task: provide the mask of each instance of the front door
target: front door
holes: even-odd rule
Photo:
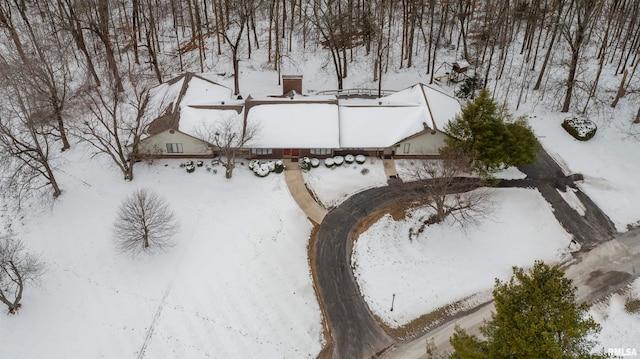
[[[284,149],[283,152],[284,157],[299,157],[300,151],[299,149]]]

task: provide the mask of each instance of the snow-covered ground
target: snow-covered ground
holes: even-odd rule
[[[630,110],[620,106],[615,110],[608,110],[606,119],[600,118],[598,130],[594,138],[585,142],[577,141],[562,129],[561,124],[567,114],[550,113],[540,114],[529,120],[543,146],[562,165],[568,173],[582,173],[586,179],[578,185],[614,222],[618,231],[627,231],[627,225],[638,225],[640,220],[640,207],[636,204],[640,195],[640,183],[637,179],[640,175],[640,167],[636,156],[640,151],[640,139],[628,134],[634,130],[630,125]]]
[[[640,355],[640,343],[638,339],[638,325],[640,322],[640,313],[630,313],[625,310],[625,302],[628,297],[640,299],[640,279],[636,279],[629,289],[627,294],[615,294],[606,302],[597,304],[591,308],[590,313],[596,322],[600,323],[602,327],[601,331],[596,337],[599,343],[596,347],[597,350],[603,349],[606,354],[610,349],[623,349],[631,354],[634,349],[636,353],[634,356]]]
[[[311,225],[288,193],[283,175],[272,174],[265,178],[258,178],[244,166],[238,166],[231,181],[224,179],[224,171],[219,168],[215,175],[201,167],[189,175],[175,160],[136,165],[136,179],[128,184],[106,161],[80,156],[83,149],[78,145],[69,153],[59,178],[65,192],[51,209],[43,209],[25,217],[22,225],[13,227],[29,249],[40,254],[48,269],[37,286],[29,285],[25,290],[22,308],[17,315],[3,315],[0,319],[0,358],[142,358],[252,358],[297,358],[316,357],[323,344],[321,315],[314,291],[307,259],[307,246]],[[120,202],[138,188],[148,188],[166,199],[181,224],[175,247],[156,255],[132,258],[117,251],[111,237],[112,222]]]
[[[571,238],[555,219],[550,207],[537,190],[527,189],[495,189],[496,210],[478,226],[463,231],[458,224],[446,223],[426,227],[423,233],[413,240],[409,240],[409,229],[416,229],[417,220],[428,213],[426,208],[411,210],[406,218],[396,222],[387,214],[360,236],[355,245],[352,260],[358,284],[369,306],[374,314],[393,327],[401,326],[422,315],[474,294],[492,289],[496,278],[506,279],[510,276],[512,266],[531,266],[536,259],[551,262],[558,261],[565,254]],[[395,295],[394,310],[390,311],[393,293]]]
[[[376,158],[371,157],[367,157],[365,163],[361,164],[354,162],[350,164],[345,163],[341,166],[334,166],[328,169],[321,159],[318,168],[313,168],[307,172],[303,172],[303,177],[306,184],[316,197],[327,209],[338,205],[350,196],[369,188],[378,187],[386,185],[387,181],[382,161]],[[362,173],[365,168],[369,172]]]
[[[416,174],[416,167],[415,162],[419,160],[409,159],[399,159],[394,161],[397,172],[400,178],[404,181],[414,181],[420,179]],[[522,179],[526,178],[526,174],[522,173],[517,167],[509,167],[505,169],[498,172],[493,175],[495,178],[508,180],[509,179]],[[438,160],[426,160],[431,161],[438,162]]]

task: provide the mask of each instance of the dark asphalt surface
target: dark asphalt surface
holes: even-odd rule
[[[520,170],[527,175],[527,179],[521,180],[502,181],[498,187],[526,187],[537,188],[546,200],[553,207],[555,217],[568,232],[573,235],[575,240],[581,244],[583,251],[594,247],[599,243],[613,238],[616,232],[615,225],[587,195],[577,188],[575,181],[581,179],[582,175],[575,175],[565,176],[560,167],[542,147],[534,164],[522,166]],[[573,209],[561,196],[558,191],[566,192],[567,187],[573,188],[586,209],[584,217]]]
[[[353,274],[351,259],[353,243],[351,239],[354,229],[363,218],[379,209],[399,201],[414,198],[418,189],[428,187],[429,181],[403,183],[396,181],[389,186],[371,189],[352,196],[328,214],[320,226],[315,247],[315,262],[320,298],[325,308],[333,346],[332,358],[369,358],[375,356],[394,344],[394,339],[388,336],[376,321],[360,293]],[[583,249],[594,247],[597,243],[611,239],[616,230],[609,218],[580,190],[576,193],[587,209],[584,218],[564,201],[557,190],[565,190],[567,185],[575,189],[574,180],[580,176],[565,177],[561,169],[542,148],[538,155],[536,163],[520,168],[528,177],[523,180],[509,180],[500,182],[499,187],[526,187],[537,188],[554,209],[554,215],[569,233],[582,245]]]

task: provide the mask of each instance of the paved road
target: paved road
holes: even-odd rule
[[[352,271],[351,260],[353,242],[351,237],[355,228],[362,219],[379,209],[401,200],[415,197],[416,190],[428,187],[430,181],[403,183],[395,180],[392,185],[373,189],[358,193],[330,212],[324,219],[319,228],[314,255],[320,299],[324,305],[333,345],[332,358],[368,358],[377,355],[396,343],[378,324],[361,296]],[[561,169],[542,148],[535,164],[523,167],[522,171],[528,175],[527,180],[511,181],[503,181],[499,186],[506,187],[536,187],[553,206],[555,216],[585,249],[594,247],[599,243],[613,238],[614,228],[610,220],[581,191],[577,194],[587,208],[585,217],[580,215],[562,199],[557,189],[565,190],[567,186],[575,187],[574,180],[576,176],[565,177]]]

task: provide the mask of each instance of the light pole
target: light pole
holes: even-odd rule
[[[395,298],[395,294],[393,294],[392,297],[392,302],[390,311],[393,311],[394,302]]]

